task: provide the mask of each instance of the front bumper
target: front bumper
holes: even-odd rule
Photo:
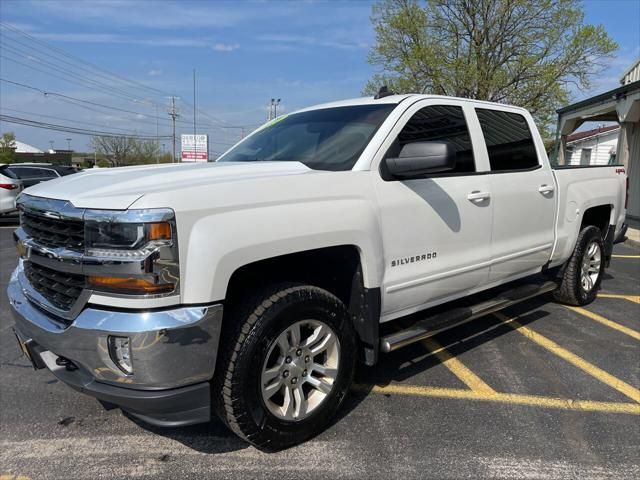
[[[86,308],[69,324],[46,313],[29,301],[25,294],[31,287],[25,279],[21,263],[12,275],[7,291],[15,324],[15,330],[21,340],[29,343],[31,352],[38,357],[33,363],[46,367],[58,378],[72,387],[106,402],[112,403],[152,424],[161,425],[184,425],[208,421],[210,417],[209,381],[214,372],[222,319],[222,305],[143,311],[116,311],[92,308]],[[111,335],[130,337],[133,371],[131,375],[124,374],[111,360],[106,339]],[[63,365],[66,360],[72,363],[70,368]]]

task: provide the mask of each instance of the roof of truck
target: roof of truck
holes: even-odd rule
[[[514,108],[526,111],[524,108],[512,105],[466,98],[427,94],[395,94],[376,99],[372,96],[360,97],[336,101],[315,105],[292,112],[295,113],[319,109],[360,105],[387,104],[398,104],[409,98],[415,101],[433,98],[433,99],[454,100],[471,102],[475,104],[480,104],[503,107]]]

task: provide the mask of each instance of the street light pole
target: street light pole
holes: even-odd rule
[[[281,101],[281,100],[279,97],[274,104],[274,119],[277,118],[277,108]]]

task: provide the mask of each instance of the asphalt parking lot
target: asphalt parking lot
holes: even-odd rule
[[[72,391],[44,370],[34,372],[18,348],[12,332],[5,289],[16,260],[11,234],[14,225],[5,219],[0,224],[0,480],[55,478],[306,478],[539,478],[612,479],[640,478],[640,248],[619,244],[597,301],[582,310],[554,304],[546,295],[496,315],[488,316],[382,358],[378,368],[359,368],[356,386],[339,419],[324,433],[299,447],[268,455],[244,444],[219,423],[176,429],[153,428],[136,422],[115,409],[106,412],[97,401]]]

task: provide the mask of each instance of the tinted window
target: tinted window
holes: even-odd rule
[[[518,114],[501,111],[482,109],[476,109],[488,151],[489,158],[492,171],[521,170],[539,166],[537,154],[528,124],[524,116]]]
[[[6,166],[0,166],[0,174],[12,179],[18,179],[19,177]]]
[[[37,169],[38,171],[38,176],[45,178],[57,178],[58,174],[54,171],[50,169],[44,169],[40,168],[42,169]]]
[[[27,167],[13,167],[13,166],[9,168],[18,176],[18,177],[22,179],[38,177],[39,176],[34,170],[34,169]]]
[[[21,179],[42,178],[53,178],[58,176],[55,172],[50,169],[41,168],[37,167],[15,166],[10,166],[11,170]]]
[[[217,160],[219,162],[271,161],[298,161],[313,169],[338,171],[351,169],[378,128],[390,112],[395,108],[396,104],[377,104],[330,108],[297,113],[279,118],[263,127]]]
[[[436,141],[451,143],[456,153],[456,168],[446,173],[464,173],[475,172],[475,167],[471,141],[464,115],[461,106],[442,106],[431,106],[423,108],[414,114],[404,127],[393,145],[387,153],[386,157],[393,157],[398,155],[402,147],[408,143]]]

